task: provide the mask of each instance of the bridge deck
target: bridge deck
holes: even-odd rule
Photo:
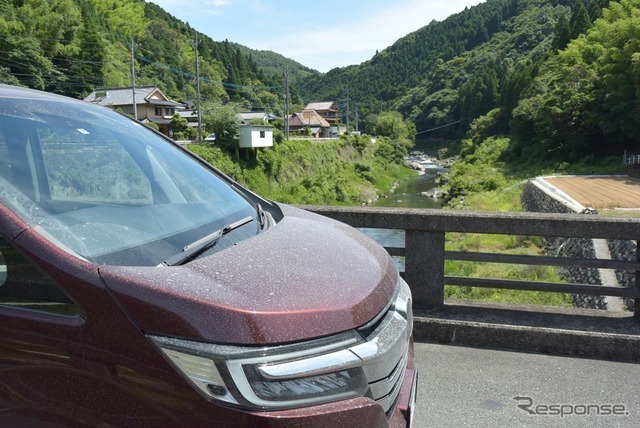
[[[640,381],[640,364],[634,364],[581,358],[561,357],[536,353],[513,352],[416,342],[415,350],[416,364],[419,371],[419,382],[414,427],[547,427],[556,426],[582,428],[591,427],[637,427],[640,415]]]
[[[626,176],[559,176],[555,177],[544,177],[543,180],[561,190],[583,206],[598,209],[640,209],[640,179]]]

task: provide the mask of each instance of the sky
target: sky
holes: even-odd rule
[[[476,0],[277,0],[147,0],[159,5],[167,12],[216,41],[228,40],[254,49],[274,51],[303,65],[322,72],[338,67],[359,64],[370,59],[377,51],[382,51],[400,38],[427,25],[433,20],[441,21],[453,14],[463,11],[466,7],[476,5],[484,1]]]

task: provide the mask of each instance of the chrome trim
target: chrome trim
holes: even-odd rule
[[[311,377],[361,366],[361,360],[347,349],[338,351],[301,360],[278,364],[268,365],[262,365],[257,367],[258,372],[266,379],[273,380],[283,380],[304,377]]]
[[[388,412],[395,402],[400,390],[406,368],[409,346],[409,340],[412,333],[413,320],[411,308],[411,292],[405,281],[399,278],[399,291],[392,305],[382,321],[370,335],[365,343],[348,348],[362,359],[364,372],[369,382],[372,398],[381,404],[385,412]]]

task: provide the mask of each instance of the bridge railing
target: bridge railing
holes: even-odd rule
[[[405,268],[404,277],[412,290],[415,308],[436,308],[444,306],[444,285],[449,285],[593,295],[629,298],[634,300],[634,316],[640,320],[640,250],[636,252],[636,261],[630,261],[589,258],[577,258],[452,251],[445,251],[445,233],[450,232],[553,237],[640,241],[640,218],[609,217],[594,215],[537,213],[510,213],[401,208],[314,206],[302,206],[301,208],[324,215],[358,228],[393,229],[405,231],[405,247],[385,247],[391,256],[405,256]],[[449,276],[444,273],[445,260],[572,267],[613,269],[635,271],[635,287],[627,288],[567,283],[557,283]]]

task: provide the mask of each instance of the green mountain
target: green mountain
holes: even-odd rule
[[[98,87],[122,87],[131,85],[131,67],[132,51],[135,65],[136,85],[157,85],[170,97],[176,99],[193,99],[196,95],[196,30],[169,14],[157,5],[140,0],[72,0],[18,1],[0,0],[0,82],[18,84],[76,97],[82,97]],[[241,102],[247,108],[281,109],[282,90],[281,73],[267,75],[244,50],[227,41],[217,42],[202,34],[197,34],[202,101],[223,102],[234,101]]]
[[[257,50],[232,42],[232,46],[239,49],[245,55],[252,58],[265,75],[274,76],[283,76],[285,68],[289,70],[289,80],[294,85],[306,78],[311,79],[320,75],[320,72],[305,66],[276,52],[264,50]]]
[[[358,120],[360,130],[372,131],[376,113],[396,110],[415,124],[419,138],[461,144],[464,155],[473,154],[483,141],[496,136],[507,136],[507,150],[511,156],[558,157],[564,159],[640,150],[640,12],[640,0],[488,0],[439,22],[435,21],[401,39],[362,64],[319,73],[273,52],[257,51],[228,41],[218,42],[197,33],[200,82],[203,101],[215,103],[238,102],[245,108],[261,108],[282,114],[283,70],[289,68],[293,103],[308,100],[335,100],[344,112],[351,111],[350,124]],[[196,92],[196,30],[154,4],[139,0],[26,0],[20,1],[0,0],[0,81],[81,97],[96,88],[130,86],[132,51],[137,85],[157,85],[172,99],[194,99]]]
[[[359,65],[335,69],[323,75],[310,77],[299,83],[298,88],[305,99],[324,99],[349,100],[352,112],[357,105],[362,128],[372,130],[372,115],[385,110],[397,110],[415,123],[420,138],[460,140],[467,134],[474,120],[498,108],[491,132],[508,133],[512,111],[530,88],[542,65],[574,39],[587,31],[595,20],[602,15],[602,8],[608,6],[610,0],[487,0],[486,2],[467,9],[440,22],[434,21],[421,29],[402,38],[388,48],[378,53],[370,60]]]

